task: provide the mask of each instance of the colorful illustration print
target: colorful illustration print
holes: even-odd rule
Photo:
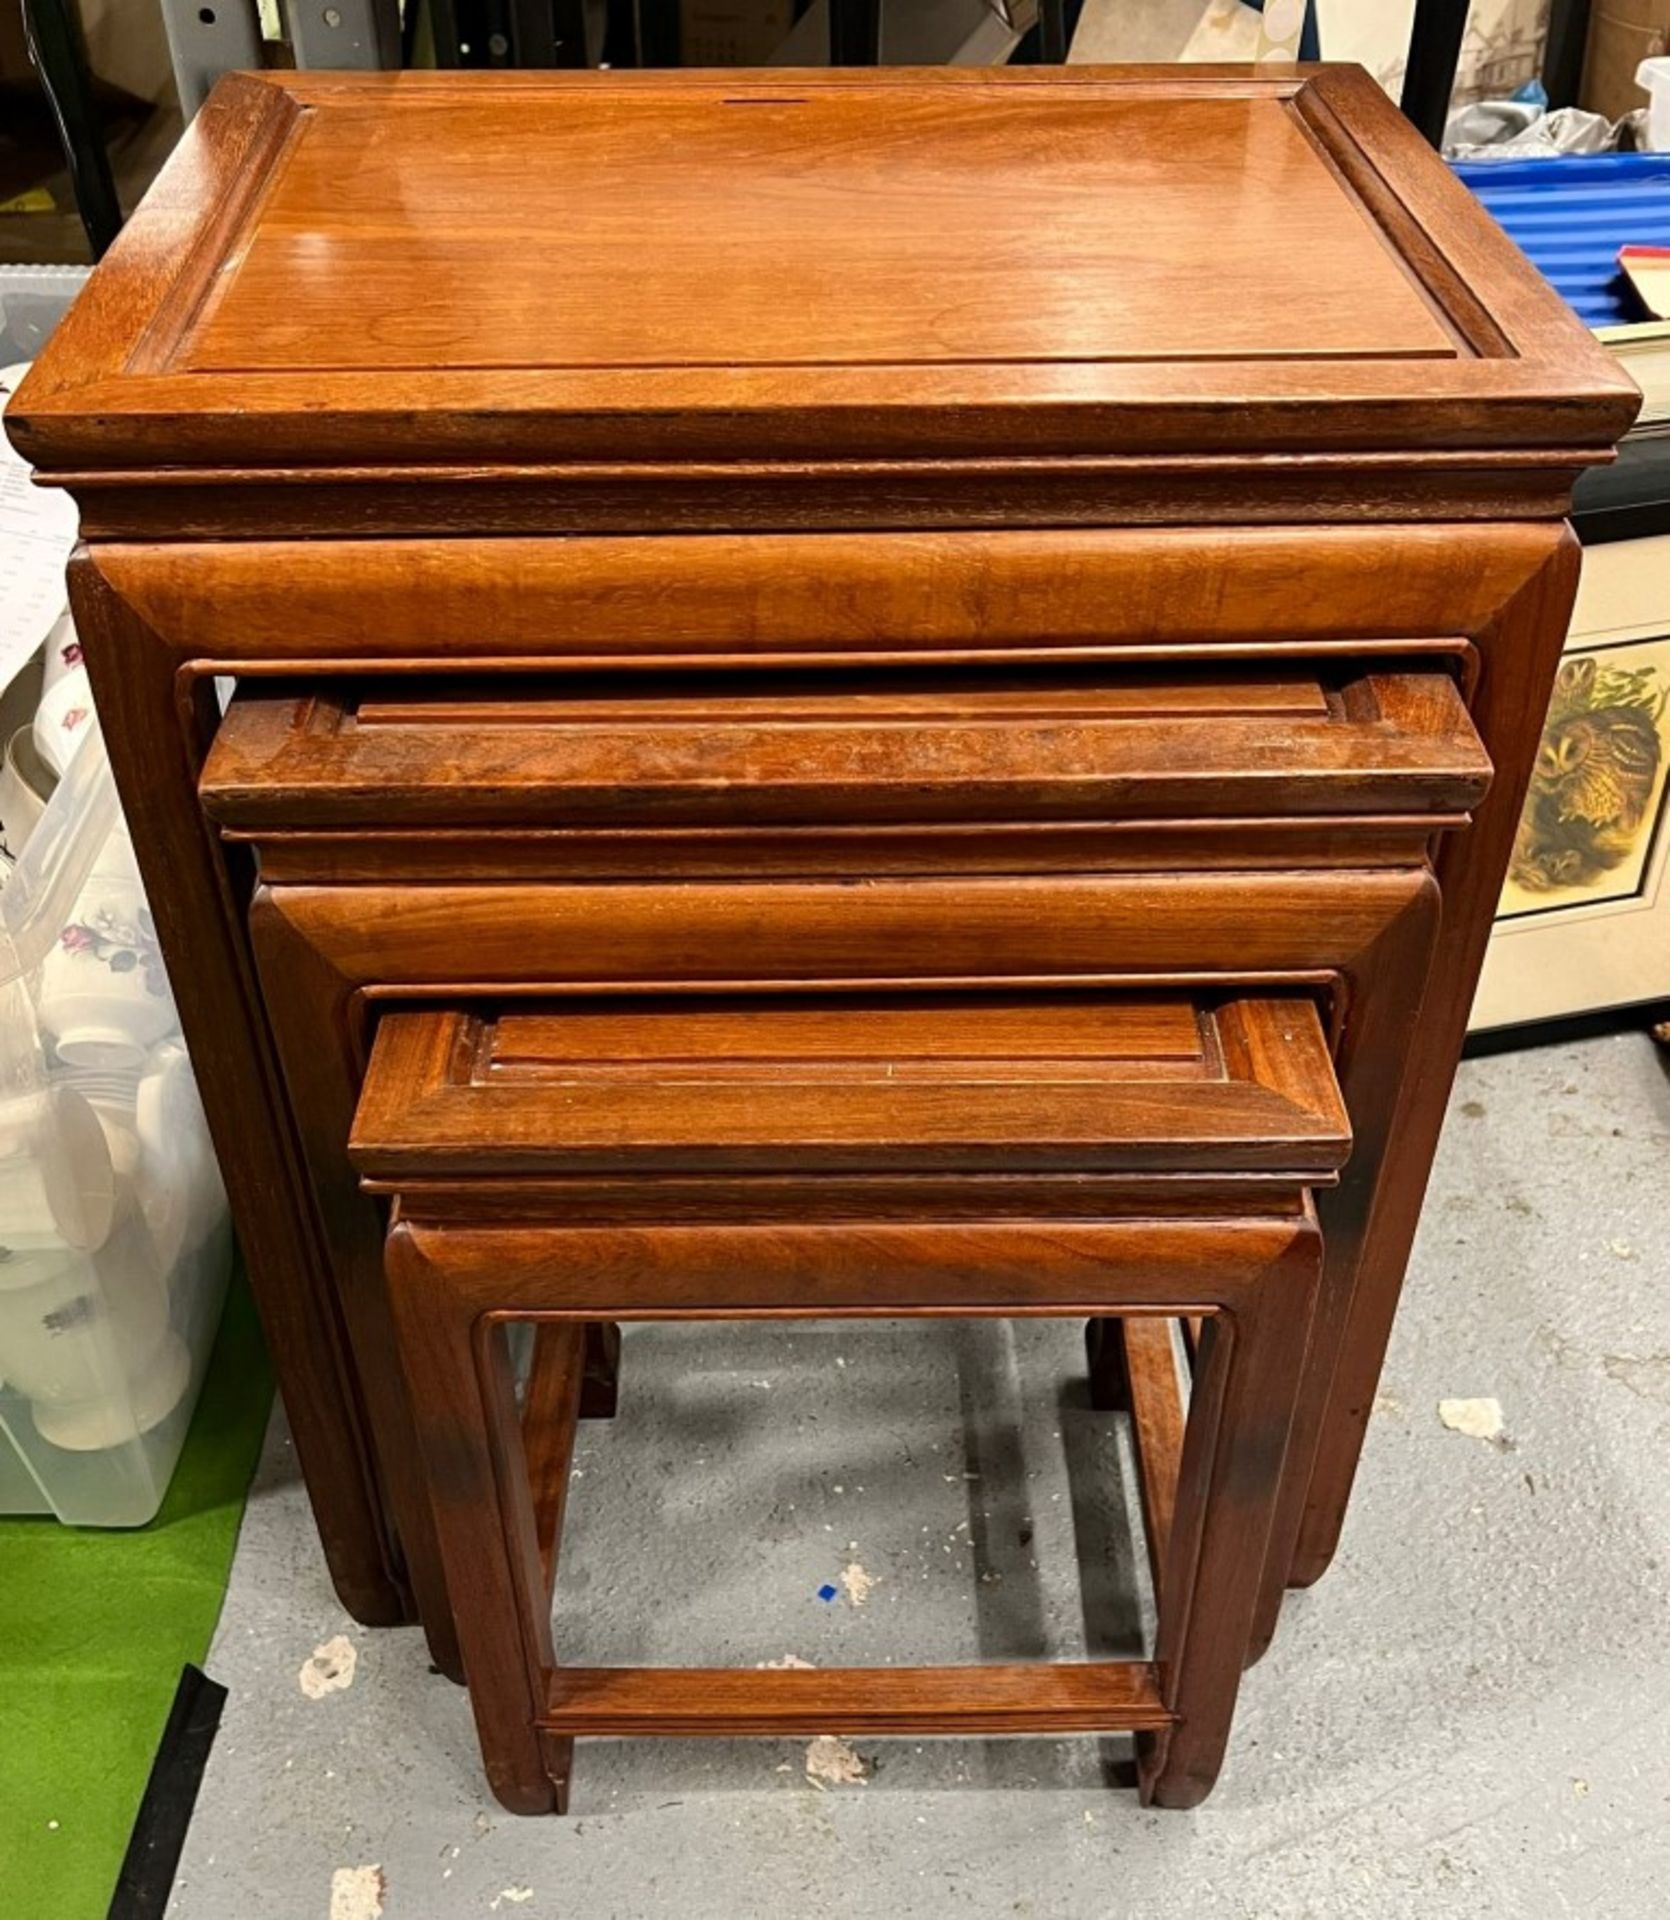
[[[1670,704],[1670,638],[1612,649],[1612,658],[1592,653],[1568,658],[1561,667],[1510,866],[1506,913],[1532,911],[1559,904],[1627,896],[1641,884],[1663,800],[1670,741],[1665,712]]]

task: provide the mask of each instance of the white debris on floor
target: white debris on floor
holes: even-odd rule
[[[831,1786],[865,1784],[869,1764],[846,1740],[838,1736],[824,1735],[813,1739],[807,1747],[804,1766],[807,1778],[821,1790]]]
[[[340,1634],[319,1645],[302,1665],[298,1678],[301,1691],[309,1700],[318,1700],[332,1693],[344,1691],[353,1685],[358,1661],[357,1649],[347,1636]]]
[[[379,1864],[337,1868],[332,1875],[330,1891],[329,1920],[382,1920],[386,1890],[385,1876]]]
[[[879,1576],[873,1576],[857,1561],[847,1564],[840,1576],[840,1583],[852,1605],[860,1608],[866,1604],[874,1587],[879,1583]]]
[[[332,1595],[282,1421],[264,1454],[207,1672],[230,1690],[180,1864],[169,1920],[321,1920],[336,1867],[359,1874],[345,1920],[747,1920],[849,1909],[894,1920],[1081,1920],[1115,1911],[1163,1920],[1532,1920],[1670,1917],[1670,1640],[1670,1477],[1662,1473],[1670,1395],[1670,1078],[1646,1036],[1631,1034],[1464,1064],[1337,1563],[1313,1588],[1290,1596],[1274,1646],[1246,1677],[1222,1780],[1198,1815],[1143,1811],[1130,1787],[1130,1743],[1113,1738],[907,1738],[579,1740],[569,1814],[524,1820],[500,1809],[484,1781],[467,1696],[430,1670],[419,1630],[354,1627]],[[1133,1531],[1140,1504],[1121,1418],[1088,1407],[1081,1324],[946,1320],[629,1327],[618,1419],[582,1425],[553,1624],[559,1658],[574,1665],[843,1668],[1132,1657],[1152,1629]],[[316,1640],[328,1699],[298,1688],[298,1655]],[[882,1578],[861,1608],[839,1581],[848,1563]],[[1496,1402],[1448,1427],[1436,1412],[1449,1399]],[[336,1635],[361,1656],[347,1690]]]
[[[1489,1441],[1499,1440],[1503,1432],[1503,1415],[1500,1403],[1495,1397],[1445,1398],[1438,1402],[1438,1417],[1446,1428],[1469,1437]]]

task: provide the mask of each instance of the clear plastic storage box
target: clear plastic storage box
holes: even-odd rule
[[[44,502],[44,537],[14,466],[0,497],[0,689],[0,1513],[49,1512],[77,1525],[132,1526],[150,1520],[161,1503],[185,1436],[220,1313],[232,1257],[227,1207],[172,998],[68,618],[60,613],[61,547],[63,502]],[[85,269],[0,268],[0,366],[32,357],[85,280]]]
[[[0,1507],[98,1526],[142,1525],[159,1507],[183,1442],[222,1305],[232,1255],[227,1205],[96,721],[77,749],[0,893]]]

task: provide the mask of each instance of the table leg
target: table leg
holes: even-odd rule
[[[469,1672],[469,1695],[490,1787],[504,1806],[523,1815],[563,1810],[573,1749],[565,1742],[549,1756],[538,1729],[537,1677],[555,1665],[537,1524],[504,1327],[481,1318],[475,1301],[450,1286],[444,1266],[429,1264],[403,1227],[390,1234],[385,1269],[399,1358],[417,1416],[413,1432],[426,1458],[438,1537],[458,1599],[457,1620]]]
[[[81,553],[69,569],[71,598],[113,769],[130,825],[257,1303],[334,1586],[345,1607],[364,1624],[392,1624],[411,1617],[396,1550],[389,1537],[354,1365],[283,1098],[278,1072],[249,961],[242,914],[220,846],[197,808],[196,784],[212,723],[204,698],[179,691],[181,657],[127,607]]]
[[[1196,1368],[1196,1381],[1184,1442],[1172,1536],[1167,1548],[1155,1657],[1177,1725],[1161,1733],[1137,1736],[1139,1787],[1144,1805],[1194,1808],[1209,1794],[1219,1772],[1233,1719],[1260,1569],[1266,1562],[1289,1425],[1305,1365],[1303,1343],[1293,1337],[1309,1318],[1315,1301],[1322,1249],[1312,1231],[1301,1235],[1232,1309],[1207,1319]]]
[[[250,945],[303,1159],[332,1260],[336,1291],[373,1431],[381,1442],[382,1483],[432,1662],[445,1675],[460,1682],[464,1675],[430,1499],[420,1469],[413,1407],[394,1355],[395,1339],[383,1269],[385,1225],[382,1207],[362,1193],[347,1152],[368,1044],[359,987],[293,931],[266,889],[257,889],[248,917]]]
[[[1580,547],[1567,529],[1547,560],[1476,640],[1481,666],[1472,708],[1475,724],[1499,774],[1468,831],[1446,837],[1435,864],[1442,893],[1442,923],[1415,1047],[1393,1113],[1369,1208],[1364,1240],[1290,1572],[1290,1585],[1309,1585],[1326,1570],[1336,1549],[1479,976],[1567,630],[1580,566]]]
[[[1353,1336],[1357,1278],[1365,1254],[1367,1222],[1382,1177],[1411,1057],[1411,1036],[1417,1031],[1442,917],[1441,890],[1432,883],[1389,925],[1343,976],[1335,1069],[1352,1125],[1354,1147],[1336,1188],[1316,1195],[1324,1236],[1323,1275],[1249,1650],[1249,1663],[1260,1657],[1274,1635],[1305,1515],[1308,1494],[1321,1452],[1341,1444],[1330,1426],[1330,1386],[1340,1354]]]

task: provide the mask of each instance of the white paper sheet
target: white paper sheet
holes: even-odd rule
[[[32,482],[30,468],[0,434],[0,691],[4,690],[44,640],[66,605],[65,568],[77,536],[78,518],[74,503],[62,490],[38,488]],[[0,409],[8,400],[28,368],[20,365],[0,369]]]

